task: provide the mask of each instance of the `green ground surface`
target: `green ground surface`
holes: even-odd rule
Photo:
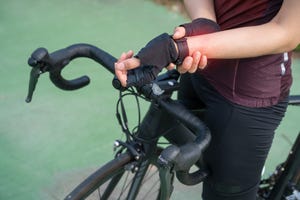
[[[112,156],[112,141],[120,136],[120,130],[114,117],[116,97],[119,93],[111,88],[111,75],[93,62],[86,59],[76,60],[70,68],[63,73],[66,77],[73,78],[86,74],[93,80],[89,86],[81,90],[70,92],[61,91],[53,86],[46,75],[40,78],[32,103],[26,105],[25,100],[30,69],[27,65],[27,60],[33,50],[39,47],[46,47],[51,52],[75,43],[90,43],[102,48],[116,56],[129,49],[137,50],[153,37],[163,32],[171,32],[174,26],[186,20],[182,17],[148,1],[134,0],[67,0],[63,1],[55,0],[50,1],[42,0],[38,1],[28,0],[9,0],[0,3],[0,142],[0,200],[23,200],[62,199],[78,180],[101,163]],[[267,174],[277,161],[286,156],[290,145],[282,136],[283,134],[292,141],[300,129],[299,118],[299,108],[289,108],[286,118],[280,127],[267,164]],[[300,94],[299,86],[300,80],[300,62],[296,61],[294,65],[295,83],[292,92]],[[199,199],[198,189],[191,189],[196,193],[188,192],[178,192],[187,199]],[[127,109],[135,111],[135,105],[129,104]]]

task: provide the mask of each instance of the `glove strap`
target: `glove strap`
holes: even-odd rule
[[[177,65],[177,66],[182,64],[182,63],[185,58],[185,57],[189,56],[189,50],[187,42],[187,39],[185,38],[180,38],[182,39],[175,40],[176,44],[177,44],[178,52],[178,57],[175,63],[173,63]]]

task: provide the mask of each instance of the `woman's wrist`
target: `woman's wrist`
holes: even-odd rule
[[[183,38],[175,40],[174,41],[173,39],[174,43],[177,53],[178,56],[177,59],[174,64],[179,65],[181,65],[184,59],[188,56],[189,56],[189,48],[187,43],[187,39],[188,38],[184,37]]]

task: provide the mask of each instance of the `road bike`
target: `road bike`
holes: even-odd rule
[[[172,199],[175,178],[185,185],[193,185],[201,183],[210,173],[201,158],[203,152],[209,144],[211,137],[210,131],[201,119],[205,111],[201,110],[189,110],[172,98],[172,94],[179,89],[179,81],[180,74],[175,70],[171,70],[156,76],[152,70],[152,66],[143,66],[129,72],[128,77],[131,87],[123,88],[116,77],[112,76],[112,85],[120,91],[117,107],[116,117],[125,136],[125,140],[115,140],[114,145],[115,156],[109,161],[81,182],[73,191],[66,195],[65,200],[98,199],[126,199],[130,200],[139,199],[154,199],[163,200]],[[32,67],[26,103],[31,101],[39,76],[48,71],[50,79],[58,88],[65,90],[76,90],[89,84],[89,77],[83,76],[69,81],[63,77],[61,72],[72,60],[83,57],[91,59],[103,66],[114,75],[114,63],[118,60],[104,50],[89,44],[76,44],[50,53],[44,48],[38,48],[33,52],[28,60],[28,64]],[[287,159],[281,163],[270,177],[261,181],[257,196],[257,200],[300,200],[300,133],[296,139]],[[127,114],[123,99],[132,94],[138,105],[140,98],[150,103],[149,109],[143,118],[139,115],[138,125],[131,130],[128,126]],[[289,105],[300,105],[300,96],[290,96]],[[161,142],[161,138],[165,138],[165,142]]]

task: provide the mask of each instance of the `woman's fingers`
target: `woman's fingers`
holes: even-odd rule
[[[203,69],[207,66],[208,62],[207,57],[204,55],[203,55],[200,60],[198,67],[201,69]]]
[[[190,68],[193,62],[193,58],[190,56],[189,56],[185,58],[181,66],[178,66],[178,72],[182,74],[187,72]]]
[[[187,72],[191,73],[195,73],[199,67],[199,69],[204,69],[207,65],[207,58],[204,54],[203,56],[199,51],[195,52],[194,52],[192,56],[189,56],[185,58],[181,66],[178,67],[178,71],[181,73],[185,73]]]
[[[201,53],[197,51],[198,52],[193,53],[193,61],[191,65],[191,66],[188,71],[189,73],[193,73],[197,71],[198,67],[201,57]]]
[[[123,67],[119,66],[124,64],[120,63],[115,63],[115,74],[123,87],[126,87],[127,79],[127,70],[120,70],[121,68],[125,68]]]
[[[132,50],[129,51],[121,54],[120,58],[118,60],[115,64],[115,74],[123,86],[125,87],[127,82],[127,71],[131,69],[133,69],[139,66],[140,64],[140,63],[139,59],[133,57],[133,53],[134,54]]]

